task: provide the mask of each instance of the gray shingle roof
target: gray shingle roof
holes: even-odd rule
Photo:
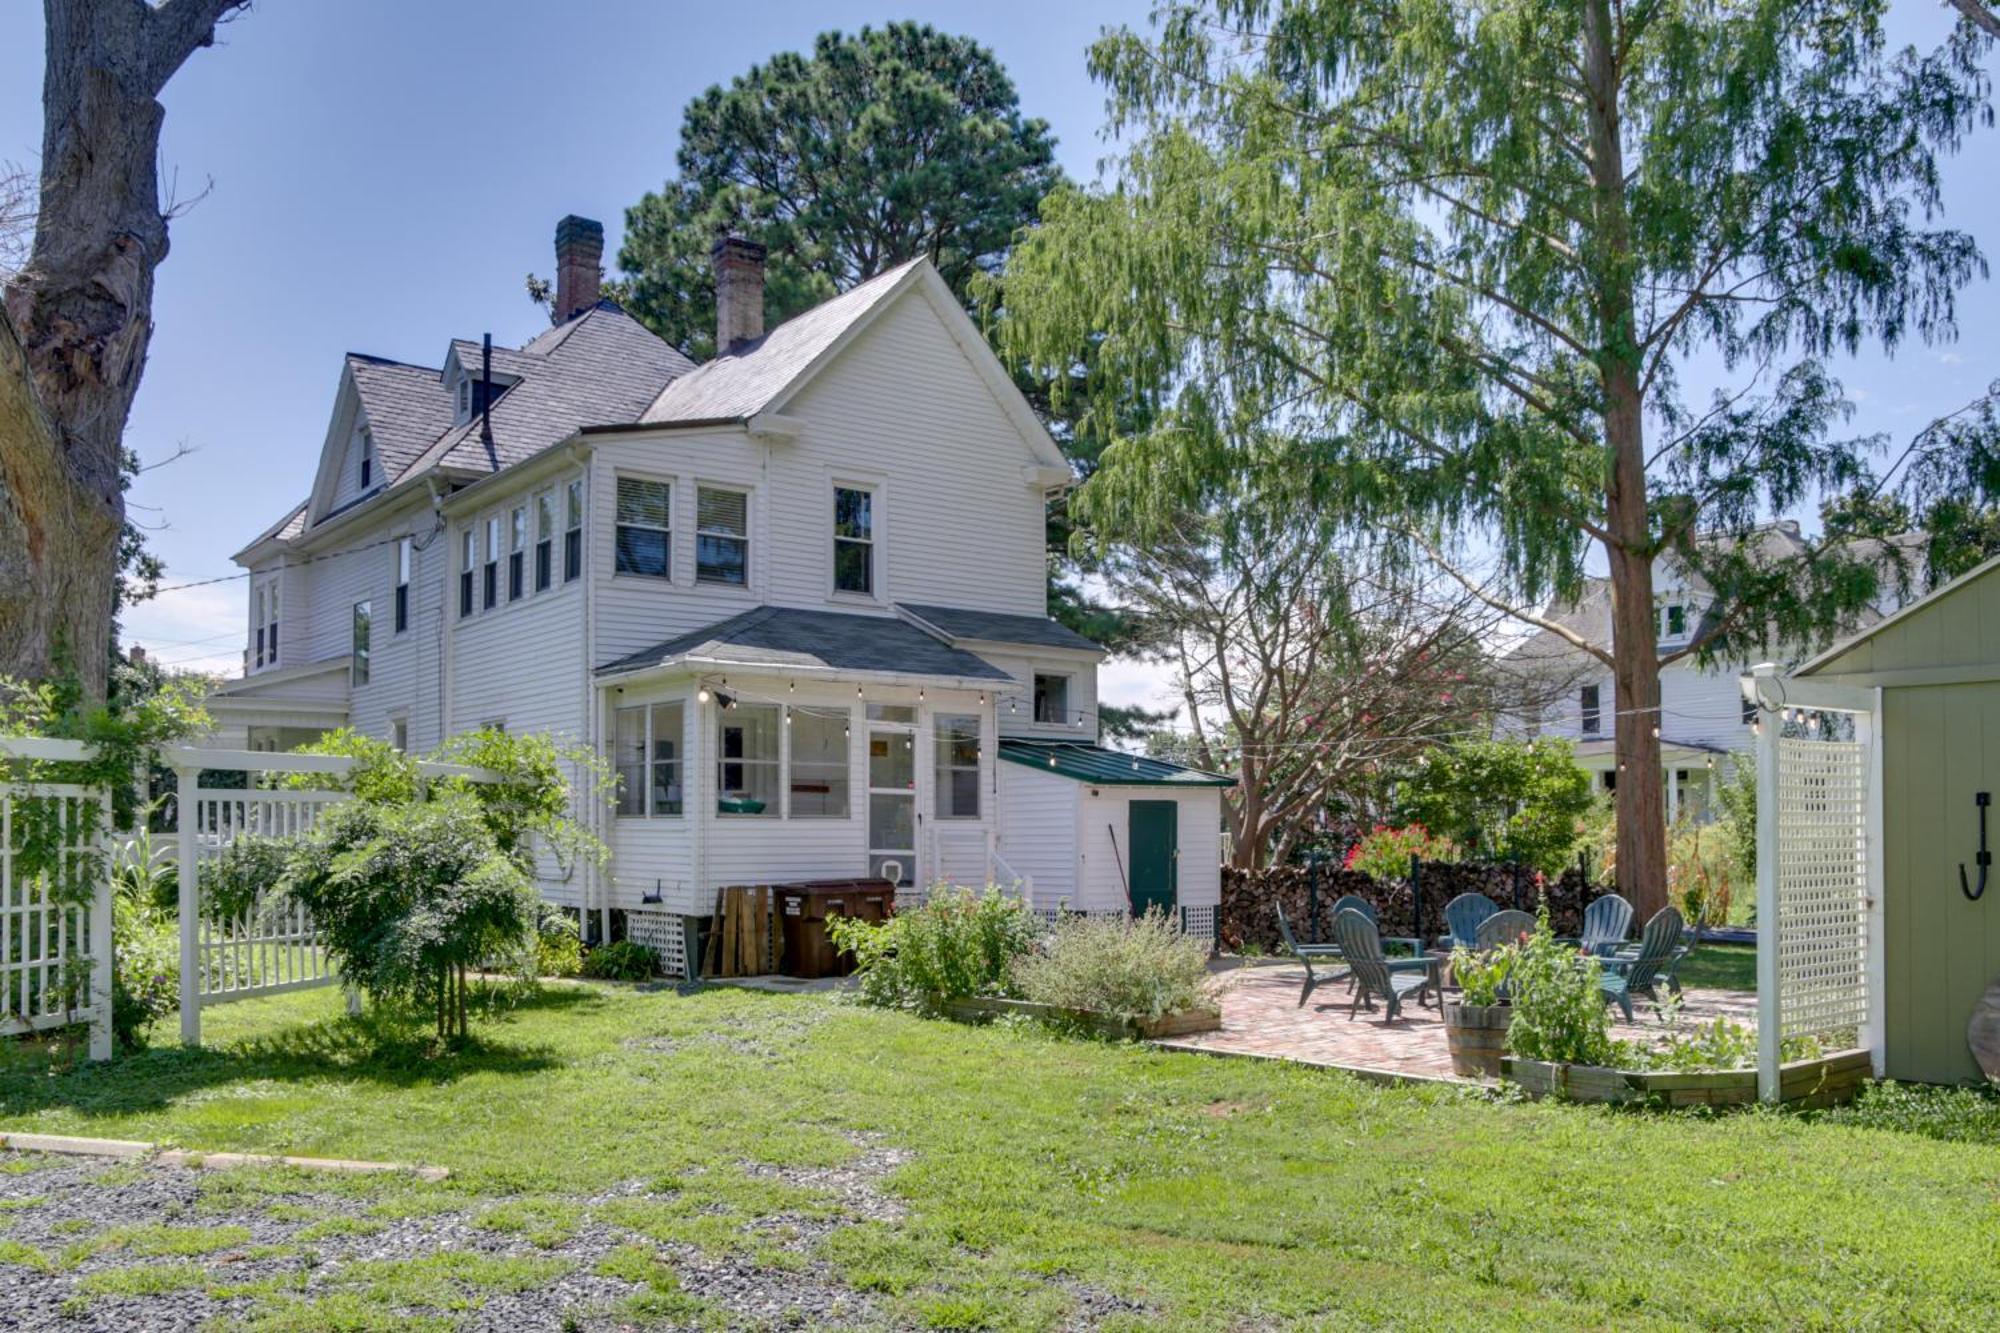
[[[1100,645],[1047,617],[915,604],[900,604],[899,608],[955,641],[972,640],[1103,652]]]
[[[368,424],[373,447],[385,478],[399,478],[453,422],[453,405],[440,380],[440,370],[349,352],[347,362]]]
[[[522,461],[563,440],[582,426],[631,422],[670,381],[693,370],[687,358],[608,300],[528,344],[531,349],[508,353],[509,372],[521,374],[522,380],[495,399],[491,413],[494,444],[490,449],[483,443],[479,419],[449,429],[416,461],[415,467],[445,466],[489,473]]]
[[[925,677],[949,677],[1010,682],[1012,677],[974,654],[950,646],[898,618],[775,607],[760,607],[598,667],[600,674],[640,669],[690,655],[710,662],[820,670],[882,672]]]
[[[902,279],[925,260],[916,259],[894,267],[783,323],[743,349],[721,355],[666,386],[637,419],[646,424],[745,419],[761,411],[848,328],[901,286]]]

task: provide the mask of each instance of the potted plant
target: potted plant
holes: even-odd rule
[[[1460,947],[1451,954],[1450,969],[1459,989],[1458,999],[1444,1003],[1443,1016],[1447,1044],[1454,1072],[1461,1077],[1499,1078],[1512,1012],[1506,988],[1517,950],[1513,945],[1501,945],[1480,954]]]

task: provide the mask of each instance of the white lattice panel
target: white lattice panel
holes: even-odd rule
[[[677,914],[647,909],[626,909],[626,929],[628,938],[655,951],[660,959],[662,972],[669,977],[684,977],[688,975],[685,956],[685,937],[682,917]]]
[[[1863,742],[1783,738],[1778,741],[1777,930],[1781,1035],[1788,1037],[1863,1026],[1869,1015],[1867,948],[1868,844],[1868,752]]]

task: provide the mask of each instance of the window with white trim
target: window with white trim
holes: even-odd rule
[[[745,491],[703,486],[697,489],[696,534],[696,582],[747,587],[749,568],[748,495]]]
[[[1579,696],[1580,718],[1580,729],[1584,735],[1598,735],[1601,731],[1601,693],[1599,684],[1581,686]]]
[[[266,604],[268,597],[268,585],[260,582],[252,590],[252,632],[253,648],[252,659],[254,668],[261,668],[265,665],[266,645]]]
[[[722,816],[778,818],[781,814],[780,789],[782,708],[778,705],[733,701],[718,710],[717,809]]]
[[[1688,634],[1690,609],[1686,603],[1670,602],[1661,607],[1660,630],[1660,642],[1675,643],[1685,640]]]
[[[1033,714],[1035,722],[1046,724],[1065,724],[1070,722],[1069,693],[1070,677],[1064,674],[1036,673],[1033,680]]]
[[[508,537],[508,596],[510,601],[520,600],[526,593],[525,567],[527,536],[527,507],[523,505],[515,507],[510,511]]]
[[[981,718],[975,714],[939,714],[934,717],[936,816],[940,819],[977,819],[980,813]]]
[[[393,632],[399,634],[407,631],[409,623],[410,601],[410,588],[412,576],[414,547],[413,538],[406,536],[398,539],[396,546],[396,579],[394,591],[393,620]]]
[[[844,710],[790,708],[787,718],[789,817],[844,819],[849,815],[850,783],[850,715]]]
[[[501,519],[496,515],[486,519],[486,544],[484,553],[485,559],[482,571],[482,610],[492,610],[498,603],[498,572],[502,538]]]
[[[665,481],[623,476],[617,478],[614,573],[669,579],[671,575],[671,484]]]
[[[581,478],[568,482],[565,490],[564,583],[580,578],[582,566],[582,539],[584,519],[583,484]]]
[[[408,753],[408,723],[406,717],[399,716],[391,718],[391,735],[390,742],[393,749],[399,753]]]
[[[677,700],[616,709],[614,721],[614,763],[620,782],[616,813],[623,817],[677,817],[683,814],[683,776],[684,704]]]
[[[535,497],[536,537],[534,552],[534,590],[538,593],[550,589],[553,577],[553,542],[555,527],[555,497],[553,491],[544,491]]]
[[[461,618],[470,617],[475,609],[474,582],[477,563],[476,532],[475,528],[467,527],[461,533],[461,564],[459,572],[459,614]]]
[[[870,596],[875,595],[874,493],[869,489],[837,485],[834,489],[833,570],[835,592]]]
[[[355,686],[368,685],[370,677],[370,647],[372,610],[370,601],[365,600],[354,603],[352,611],[351,647],[351,684]]]

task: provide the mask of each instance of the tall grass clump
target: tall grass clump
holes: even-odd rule
[[[829,933],[837,948],[854,953],[862,1001],[879,1007],[924,1008],[939,1000],[1011,993],[1012,964],[1030,949],[1036,932],[1034,918],[1019,901],[990,890],[981,895],[960,887],[940,887],[922,904],[881,923],[837,917],[829,921]]]
[[[1153,1019],[1190,1010],[1217,1011],[1217,980],[1208,970],[1208,944],[1183,933],[1168,915],[1153,908],[1140,917],[1064,917],[1036,950],[1013,964],[1013,984],[1023,999],[1065,1008],[1110,1012]]]

